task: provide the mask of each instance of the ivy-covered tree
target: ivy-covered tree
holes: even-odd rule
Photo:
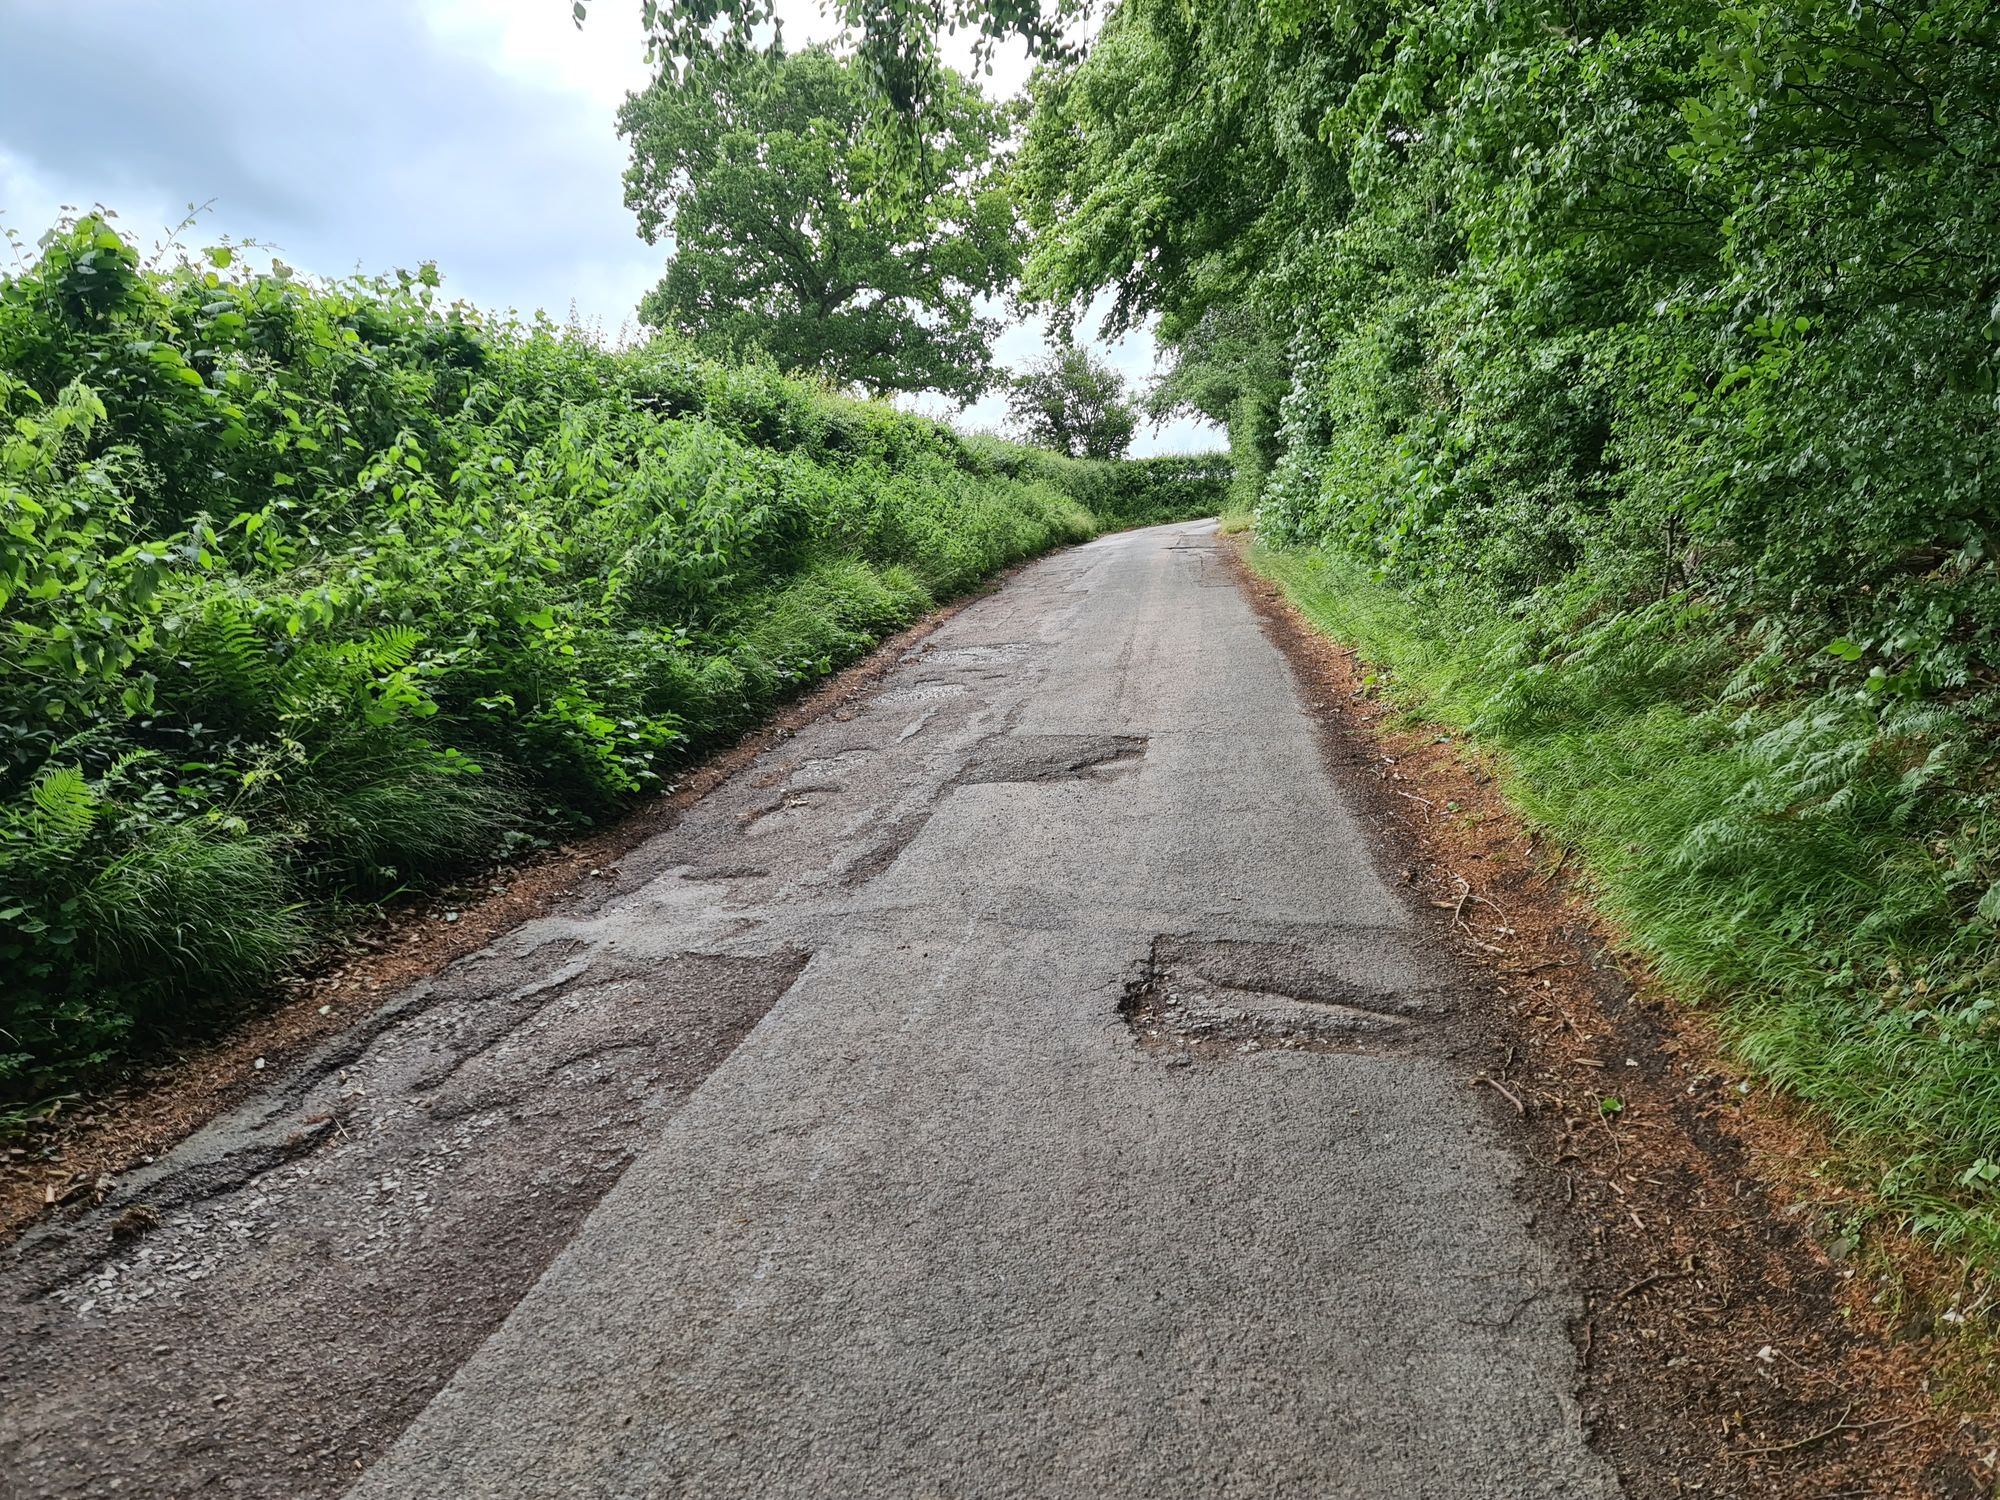
[[[1115,459],[1124,456],[1136,429],[1137,413],[1127,397],[1125,379],[1115,368],[1073,344],[1053,349],[1010,384],[1009,411],[1014,427],[1025,440],[1076,458]]]
[[[813,373],[872,393],[935,391],[970,400],[992,384],[991,342],[1000,325],[980,304],[1007,289],[1018,273],[1016,214],[1000,173],[1008,115],[957,74],[944,76],[922,121],[913,178],[885,132],[872,86],[854,63],[815,47],[798,53],[716,54],[628,99],[618,125],[633,147],[626,196],[649,243],[670,236],[674,249],[665,277],[639,306],[644,323],[679,331],[714,352],[763,350],[789,373]]]

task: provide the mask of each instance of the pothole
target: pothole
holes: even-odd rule
[[[946,666],[979,667],[1002,666],[1017,660],[1032,649],[1028,643],[998,643],[935,649],[922,653],[920,658],[927,666]],[[903,659],[907,661],[920,659],[914,654]]]
[[[1045,782],[1072,779],[1099,779],[1134,769],[1146,752],[1148,741],[1145,736],[1117,735],[1036,735],[997,737],[984,743],[957,779],[960,785]]]
[[[937,681],[912,683],[881,694],[874,700],[878,705],[891,706],[906,704],[921,704],[967,696],[972,689],[962,682]]]
[[[834,784],[808,784],[788,787],[776,797],[751,807],[738,817],[738,825],[747,830],[754,829],[765,820],[802,809],[818,807],[824,798],[840,794],[845,788]]]
[[[1374,984],[1338,973],[1312,945],[1183,939],[1163,935],[1128,980],[1118,1008],[1141,1050],[1181,1062],[1268,1050],[1327,1052],[1382,1051],[1401,1043],[1411,1031],[1444,1012],[1441,995],[1425,987]]]

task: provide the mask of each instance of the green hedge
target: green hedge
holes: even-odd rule
[[[1056,485],[1091,510],[1106,527],[1122,529],[1219,515],[1227,503],[1236,469],[1227,452],[1165,456],[1123,461],[1078,460],[1012,444],[999,444],[1004,453],[996,462],[996,471],[1015,477],[1041,479]]]
[[[1229,423],[1259,539],[1301,599],[1424,692],[1426,708],[1510,755],[1522,798],[1582,847],[1632,934],[1683,991],[1718,1002],[1743,1059],[1823,1110],[1877,1190],[1917,1230],[2000,1256],[2000,545],[2000,9],[1974,1],[1784,0],[1741,6],[1598,0],[1563,6],[1446,0],[1309,8],[1191,1],[1116,10],[1077,69],[1044,76],[1016,172],[1035,239],[1029,289],[1076,306],[1114,288],[1121,319],[1153,315],[1177,359],[1165,392]]]
[[[1082,467],[750,368],[717,364],[669,341],[616,353],[548,326],[493,322],[437,298],[432,274],[324,285],[242,266],[228,251],[156,273],[104,222],[88,218],[54,235],[32,266],[0,282],[0,1096],[30,1099],[161,1039],[228,1015],[267,984],[339,911],[604,815],[660,784],[668,766],[740,729],[948,595],[1016,560],[1100,530],[1091,499],[1113,502],[1109,523],[1171,510],[1172,485],[1147,481],[1128,504],[1110,466]]]

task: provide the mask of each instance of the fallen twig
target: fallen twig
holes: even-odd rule
[[[1667,1280],[1683,1278],[1695,1274],[1691,1269],[1683,1269],[1659,1272],[1642,1278],[1625,1287],[1613,1300],[1615,1305],[1654,1285]]]
[[[1812,1445],[1844,1431],[1858,1432],[1884,1428],[1898,1430],[1915,1425],[1915,1419],[1896,1420],[1888,1418],[1856,1424],[1847,1422],[1846,1418],[1852,1411],[1851,1404],[1841,1419],[1831,1426],[1801,1438],[1782,1444],[1732,1450],[1739,1456],[1752,1456],[1769,1455],[1794,1451]]]
[[[1610,1124],[1610,1118],[1601,1107],[1596,1113],[1597,1123],[1601,1126],[1613,1147],[1615,1160],[1622,1162],[1622,1146],[1615,1131]],[[1617,1189],[1614,1181],[1612,1185],[1623,1197],[1623,1189]]]
[[[1480,939],[1463,917],[1464,909],[1468,900],[1474,900],[1493,907],[1502,916],[1502,930],[1510,934],[1514,929],[1505,921],[1505,913],[1486,898],[1474,894],[1468,880],[1454,872],[1452,877],[1458,888],[1456,901],[1451,903],[1437,902],[1438,906],[1450,905],[1453,925],[1461,931],[1474,946],[1491,953],[1504,953],[1505,949]]]
[[[1482,1084],[1493,1089],[1509,1101],[1520,1116],[1524,1117],[1527,1113],[1525,1102],[1505,1085],[1485,1074],[1475,1075],[1471,1082],[1475,1086]]]

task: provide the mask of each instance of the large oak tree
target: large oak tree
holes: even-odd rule
[[[1008,289],[1019,270],[1016,215],[998,168],[1009,126],[1006,112],[959,75],[946,73],[921,124],[919,150],[886,136],[877,94],[856,64],[816,47],[796,53],[721,53],[665,75],[621,111],[620,129],[633,145],[626,196],[649,243],[670,235],[674,250],[665,277],[640,305],[643,322],[682,332],[711,349],[767,351],[786,371],[816,374],[872,393],[930,390],[968,401],[994,382],[991,344],[1000,322],[980,312],[980,300]]]

